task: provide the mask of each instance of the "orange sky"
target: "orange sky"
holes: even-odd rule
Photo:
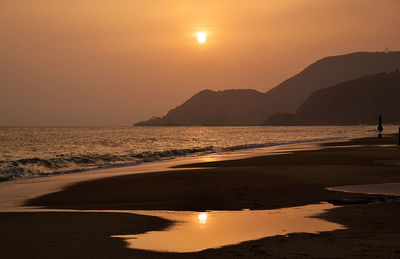
[[[149,0],[145,1],[133,0],[0,0],[0,125],[128,125],[139,120],[163,114],[200,90],[207,88],[215,90],[234,88],[250,88],[265,92],[317,59],[330,55],[343,54],[356,51],[383,51],[387,48],[400,50],[400,0],[220,0]],[[200,45],[195,38],[195,33],[200,30],[208,31],[208,41]]]

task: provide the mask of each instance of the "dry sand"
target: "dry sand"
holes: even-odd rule
[[[302,151],[275,156],[266,156],[181,166],[180,171],[173,171],[119,176],[77,183],[57,192],[44,195],[27,201],[26,205],[53,208],[84,209],[133,209],[200,210],[269,209],[303,205],[325,201],[355,201],[361,203],[380,199],[385,201],[381,196],[357,194],[328,191],[326,187],[344,185],[400,182],[400,167],[394,164],[380,162],[400,159],[400,149],[392,144],[397,143],[397,137],[387,136],[382,139],[374,138],[367,138],[346,142],[324,144],[322,150]],[[130,215],[98,213],[82,213],[72,216],[68,213],[39,213],[34,217],[28,213],[0,213],[2,234],[0,242],[1,246],[0,258],[23,257],[138,257],[182,257],[187,258],[188,254],[155,253],[124,248],[121,241],[115,241],[108,237],[111,233],[122,234],[129,230],[131,234],[153,229],[158,230],[169,223],[156,218]],[[329,211],[320,217],[345,225],[350,229],[316,234],[294,234],[287,237],[278,236],[218,249],[209,250],[189,255],[195,257],[235,257],[239,256],[256,257],[324,257],[338,258],[349,257],[376,257],[393,258],[400,257],[400,204],[394,201],[377,204],[349,205]],[[96,224],[106,217],[106,224]],[[133,229],[123,229],[127,223]],[[25,249],[18,249],[22,245],[26,244]],[[47,224],[51,221],[51,229]],[[82,243],[74,242],[81,239]],[[195,167],[202,169],[189,169]],[[37,231],[43,229],[48,231]]]

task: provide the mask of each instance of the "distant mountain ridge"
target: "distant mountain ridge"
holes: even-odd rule
[[[255,90],[247,89],[235,89],[220,91],[214,91],[206,89],[196,94],[181,105],[171,110],[162,118],[154,118],[142,123],[138,123],[135,125],[146,125],[150,126],[157,125],[255,125],[259,124],[260,120],[265,120],[264,114],[260,111],[264,102],[265,95]]]
[[[382,72],[392,72],[400,69],[400,52],[357,52],[344,55],[327,57],[319,60],[312,64],[296,75],[284,81],[280,84],[266,93],[262,93],[254,90],[246,89],[239,89],[219,91],[204,90],[193,96],[181,105],[171,110],[164,117],[155,117],[147,121],[139,122],[134,125],[141,126],[172,125],[260,125],[264,122],[272,115],[278,113],[294,113],[300,106],[314,91],[332,86],[347,81],[368,75],[372,75]]]
[[[295,114],[276,114],[270,117],[263,125],[343,125],[366,124],[377,124],[378,116],[382,115],[385,123],[400,123],[400,72],[396,71],[391,73],[381,73],[344,82],[328,88],[318,90],[311,94],[303,104],[299,108]]]

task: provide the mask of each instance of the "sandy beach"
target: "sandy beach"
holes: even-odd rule
[[[107,174],[95,180],[84,179],[49,193],[43,193],[24,201],[25,206],[38,206],[49,209],[112,210],[188,210],[197,211],[214,210],[273,209],[328,202],[344,206],[333,209],[317,217],[345,225],[348,229],[316,234],[292,234],[261,239],[221,248],[187,254],[159,253],[125,248],[124,241],[108,237],[114,234],[132,234],[160,230],[173,223],[156,217],[115,213],[33,212],[2,212],[0,221],[2,232],[0,258],[64,258],[155,257],[186,257],[190,256],[202,258],[224,257],[295,258],[309,257],[324,258],[362,258],[369,257],[392,258],[400,257],[399,235],[400,231],[400,205],[398,197],[333,191],[325,189],[334,186],[365,184],[400,183],[400,169],[398,163],[400,155],[396,136],[384,136],[384,138],[366,138],[347,141],[324,143],[316,150],[303,150],[271,156],[256,156],[248,158],[181,165],[164,172],[139,173],[114,176]]]

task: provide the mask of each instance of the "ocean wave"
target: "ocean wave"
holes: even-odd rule
[[[72,156],[60,155],[50,158],[40,158],[36,157],[30,158],[26,158],[10,161],[0,161],[0,181],[6,181],[19,179],[52,175],[86,171],[88,170],[109,168],[114,167],[131,166],[146,162],[151,162],[185,156],[196,155],[200,155],[219,152],[228,152],[241,150],[267,147],[281,145],[332,140],[340,138],[317,138],[299,141],[264,143],[238,145],[226,147],[216,147],[212,146],[184,149],[174,149],[154,152],[150,151],[136,153],[129,151],[123,154],[85,154]]]

